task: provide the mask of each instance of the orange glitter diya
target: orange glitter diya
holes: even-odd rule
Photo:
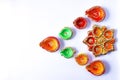
[[[92,7],[89,9],[85,11],[87,12],[85,12],[88,17],[97,22],[99,22],[103,20],[104,20],[104,19],[106,15],[106,14],[103,8],[99,6],[96,6]]]
[[[106,26],[103,26],[101,27],[97,25],[94,25],[93,28],[93,30],[88,31],[88,35],[84,40],[83,42],[88,46],[90,52],[91,50],[95,56],[98,56],[103,54],[107,54],[109,52],[114,50],[114,41],[115,43],[114,34],[114,30],[110,29],[112,30],[108,30]]]
[[[44,39],[44,40],[40,42],[39,46],[46,50],[50,52],[54,52],[58,50],[60,46],[59,40],[55,37],[51,36],[52,37],[48,37]]]
[[[99,60],[97,60],[93,62],[86,66],[86,69],[91,73],[94,75],[99,76],[103,74],[104,74],[105,70],[105,66],[103,62]]]
[[[84,54],[78,54],[75,58],[76,62],[80,65],[84,65],[88,63],[89,57],[88,59],[88,55],[83,53]]]

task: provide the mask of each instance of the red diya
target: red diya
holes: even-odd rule
[[[104,20],[104,19],[106,15],[105,10],[100,6],[95,6],[93,7],[89,8],[91,9],[86,10],[86,12],[85,12],[88,17],[97,22],[99,22],[103,20]]]
[[[59,40],[55,37],[51,36],[46,38],[40,42],[39,46],[46,50],[50,52],[54,52],[58,50],[60,46]]]
[[[93,28],[93,30],[88,31],[88,36],[85,38],[83,42],[88,46],[90,52],[91,50],[95,56],[98,56],[103,54],[107,54],[109,52],[114,50],[114,41],[115,43],[114,34],[113,36],[114,32],[111,28],[111,30],[108,30],[106,26],[103,26],[101,27],[97,25],[94,25]]]
[[[87,25],[87,20],[83,17],[80,17],[76,18],[73,22],[74,26],[79,29],[84,29]]]

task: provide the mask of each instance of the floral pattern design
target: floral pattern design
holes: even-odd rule
[[[93,26],[93,30],[88,31],[88,35],[84,40],[83,42],[88,46],[90,52],[91,50],[95,56],[97,56],[101,55],[106,54],[111,51],[114,50],[114,44],[115,40],[113,34],[114,36],[114,30],[112,29],[110,30],[106,28],[108,27],[104,26],[100,27],[101,26],[95,25]]]

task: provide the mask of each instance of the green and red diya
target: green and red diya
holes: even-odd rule
[[[64,58],[69,58],[73,57],[73,56],[75,52],[75,50],[74,49],[70,47],[66,47],[65,49],[61,50],[60,54],[62,54],[60,55],[66,57]]]
[[[73,34],[73,33],[72,29],[68,27],[64,27],[60,32],[59,35],[62,39],[67,40],[71,38]]]
[[[39,46],[46,50],[46,51],[53,52],[57,51],[58,50],[60,46],[60,42],[59,41],[56,37],[52,36],[51,36],[49,37],[48,37],[43,40],[39,43]]]

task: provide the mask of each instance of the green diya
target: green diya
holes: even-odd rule
[[[71,38],[73,33],[74,32],[70,29],[72,28],[66,27],[65,27],[60,31],[59,35],[62,39],[67,40]]]
[[[75,50],[74,49],[70,47],[66,47],[65,49],[61,50],[60,54],[62,54],[60,55],[66,57],[64,58],[69,58],[73,57],[73,56],[75,52]]]

